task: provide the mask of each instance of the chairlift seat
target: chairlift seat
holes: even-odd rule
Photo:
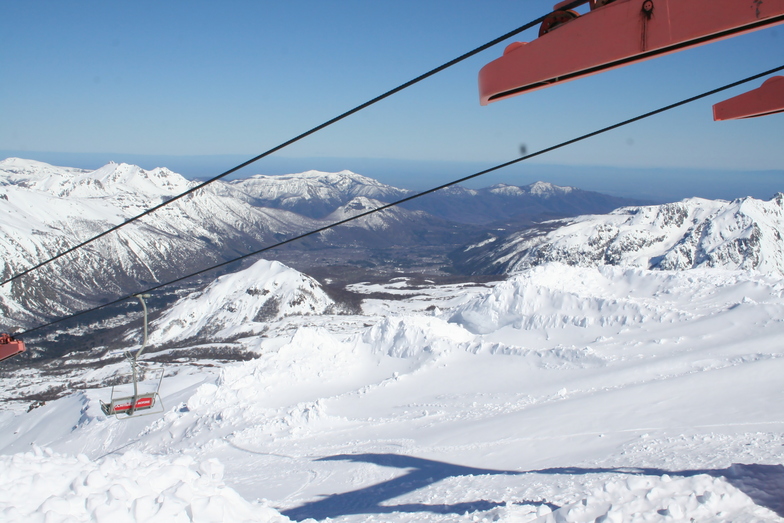
[[[123,419],[161,413],[164,411],[164,405],[159,392],[164,373],[162,368],[137,369],[140,375],[135,381],[131,375],[122,384],[113,386],[109,402],[100,401],[101,409],[106,416],[113,416]]]
[[[157,393],[141,394],[136,397],[125,397],[114,399],[109,403],[105,403],[101,400],[101,407],[104,413],[108,416],[123,413],[130,415],[132,405],[133,407],[133,412],[141,410],[151,409],[155,404]]]

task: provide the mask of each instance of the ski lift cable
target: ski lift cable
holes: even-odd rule
[[[260,154],[161,203],[146,210],[135,216],[53,256],[48,259],[20,272],[15,275],[0,282],[0,286],[7,284],[83,247],[180,199],[199,190],[204,187],[291,145],[336,123],[420,82],[455,65],[528,29],[535,27],[548,16],[544,15],[500,36],[468,52],[390,90],[331,119]],[[565,8],[570,9],[578,6],[585,1],[576,0]]]
[[[625,126],[710,96],[772,74],[784,70],[784,64],[777,67],[745,78],[703,93],[660,108],[620,122],[520,157],[472,174],[378,207],[330,224],[290,238],[277,243],[195,272],[132,294],[105,304],[69,315],[65,317],[35,327],[20,334],[25,335],[51,326],[122,302],[142,293],[146,294],[185,280],[259,254],[334,228],[347,223],[396,206],[449,187],[484,175],[512,165]]]

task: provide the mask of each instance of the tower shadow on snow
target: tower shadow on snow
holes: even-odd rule
[[[356,455],[339,455],[323,458],[318,461],[346,461],[375,464],[381,466],[409,470],[406,474],[378,484],[342,494],[334,494],[313,502],[281,512],[286,516],[296,521],[312,518],[318,520],[348,515],[405,512],[409,513],[426,512],[445,514],[463,514],[467,512],[486,511],[506,503],[486,500],[479,500],[449,505],[406,504],[402,505],[381,505],[385,501],[410,493],[451,477],[487,475],[520,475],[522,472],[473,468],[408,456],[392,454],[358,454]],[[542,502],[530,501],[525,504],[536,505],[546,504]],[[554,510],[558,506],[548,505]]]
[[[317,461],[345,461],[374,464],[382,466],[409,470],[406,474],[378,484],[345,493],[331,495],[282,512],[286,516],[296,521],[312,518],[318,520],[348,515],[369,514],[429,512],[443,514],[463,514],[467,512],[484,511],[506,504],[488,500],[479,500],[453,504],[423,504],[381,505],[386,501],[410,493],[451,477],[490,475],[524,475],[528,474],[551,475],[622,474],[631,475],[689,477],[703,474],[724,479],[747,495],[757,504],[768,508],[784,518],[784,465],[735,464],[725,469],[702,469],[675,471],[653,468],[624,467],[608,468],[586,468],[574,467],[554,468],[526,471],[508,471],[474,468],[408,456],[392,454],[357,454],[330,456]],[[518,501],[514,504],[546,505],[552,510],[558,510],[559,506],[543,501]]]

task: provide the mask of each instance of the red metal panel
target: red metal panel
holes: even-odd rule
[[[617,0],[560,26],[531,42],[521,46],[508,46],[503,56],[483,67],[479,74],[480,103],[483,105],[524,92],[541,89],[554,83],[571,80],[725,38],[773,25],[784,23],[784,0],[726,0]],[[650,13],[644,10],[652,5]]]
[[[23,341],[14,339],[4,334],[1,340],[0,338],[0,361],[9,358],[25,351],[25,346]]]
[[[154,396],[144,396],[137,399],[134,409],[139,410],[153,407],[154,400]],[[123,412],[130,410],[131,406],[131,402],[129,398],[129,400],[123,400],[122,403],[118,403],[114,405],[113,410],[114,413]]]
[[[768,79],[758,88],[719,103],[713,106],[714,120],[719,121],[755,117],[784,112],[784,76],[776,76]]]

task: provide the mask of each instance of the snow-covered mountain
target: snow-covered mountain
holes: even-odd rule
[[[5,176],[0,181],[0,185],[12,185],[50,194],[57,197],[102,198],[131,198],[135,196],[145,199],[151,196],[169,197],[182,192],[196,184],[165,168],[158,168],[148,171],[134,165],[110,163],[94,171],[54,166],[41,162],[16,158],[9,158],[0,162],[0,170]]]
[[[489,238],[462,251],[485,264],[516,272],[500,283],[480,279],[439,286],[423,278],[356,282],[344,291],[367,297],[350,315],[342,314],[316,281],[279,263],[266,261],[221,277],[169,307],[152,324],[151,341],[159,346],[142,355],[143,368],[162,368],[165,374],[155,404],[162,412],[130,419],[107,417],[101,408],[129,368],[118,352],[102,346],[50,362],[32,360],[19,369],[0,368],[0,478],[13,487],[0,491],[0,519],[11,522],[46,521],[248,521],[421,522],[578,523],[590,521],[784,521],[784,446],[781,377],[784,372],[784,287],[780,262],[783,194],[767,202],[750,199],[727,202],[694,199],[662,206],[639,207],[544,224],[531,233]],[[245,240],[294,226],[326,223],[287,211],[254,206],[252,198],[232,184],[216,184],[90,251],[53,273],[36,276],[41,286],[15,287],[17,303],[37,289],[72,292],[74,301],[101,285],[159,277],[169,259],[183,256],[182,265],[223,248],[241,250],[230,234]],[[129,209],[165,198],[182,181],[163,170],[143,173],[130,166],[114,166],[99,174],[16,163],[0,182],[0,230],[5,251],[25,259],[44,254],[59,233],[62,243],[124,218]],[[320,238],[321,245],[373,234],[386,236],[433,216],[408,209],[394,209]],[[356,195],[330,211],[327,219],[340,219],[379,205],[382,200]],[[120,178],[136,189],[102,192]],[[513,196],[521,189],[507,186],[492,190]],[[242,361],[228,363],[224,356],[234,350]]]
[[[255,207],[237,198],[221,196],[211,187],[207,187],[40,270],[0,288],[0,329],[18,325],[93,305],[139,289],[154,282],[164,281],[249,251],[263,244],[275,242],[279,235],[290,235],[315,226],[314,220],[283,210]],[[109,164],[95,171],[83,171],[16,159],[0,161],[0,248],[4,254],[0,263],[0,276],[6,278],[130,218],[191,186],[191,182],[166,169],[145,170],[124,164]]]
[[[258,205],[266,207],[286,209],[313,218],[323,218],[339,207],[345,205],[355,198],[360,197],[389,202],[398,200],[411,192],[396,188],[367,177],[346,170],[334,173],[330,173],[311,170],[306,172],[279,176],[256,175],[249,178],[231,182],[232,186],[242,191]]]
[[[524,186],[500,184],[480,189],[471,189],[460,186],[454,186],[403,204],[406,209],[422,211],[442,219],[464,224],[485,224],[518,216],[528,220],[608,212],[616,208],[641,202],[544,182],[537,182]],[[242,198],[265,207],[287,209],[312,218],[323,218],[358,197],[389,203],[410,195],[413,191],[396,188],[350,171],[331,173],[309,171],[304,173],[276,176],[257,175],[247,179],[231,182],[231,188],[242,193]]]
[[[138,291],[158,282],[167,281],[379,206],[410,193],[348,171],[334,173],[310,172],[281,176],[260,176],[228,182],[218,181],[26,277],[0,288],[0,330],[21,326],[26,327]],[[110,228],[192,187],[194,183],[165,168],[146,170],[134,165],[110,163],[94,171],[50,165],[11,157],[0,162],[0,248],[5,253],[0,263],[0,277],[6,278]],[[439,268],[448,264],[447,253],[481,234],[488,227],[465,224],[524,216],[524,220],[608,210],[622,200],[541,182],[524,187],[500,185],[478,190],[455,187],[404,208],[393,208],[293,244],[282,252],[286,262],[304,270],[316,264],[345,263],[345,248],[353,250],[353,262],[368,266],[428,263]],[[299,253],[318,252],[310,258]]]
[[[605,264],[667,270],[680,270],[702,267],[761,271],[767,273],[784,274],[784,196],[780,193],[768,201],[745,197],[731,202],[693,198],[665,205],[621,208],[607,215],[590,215],[559,221],[545,223],[502,239],[490,237],[480,244],[469,245],[454,256],[465,269],[478,273],[511,273],[552,261],[558,261],[572,265],[593,266]]]
[[[202,341],[212,341],[246,335],[262,329],[263,323],[292,315],[317,315],[336,312],[335,303],[324,291],[317,281],[276,261],[260,260],[247,269],[219,277],[204,289],[179,300],[151,325],[150,344],[161,344],[200,337]]]

